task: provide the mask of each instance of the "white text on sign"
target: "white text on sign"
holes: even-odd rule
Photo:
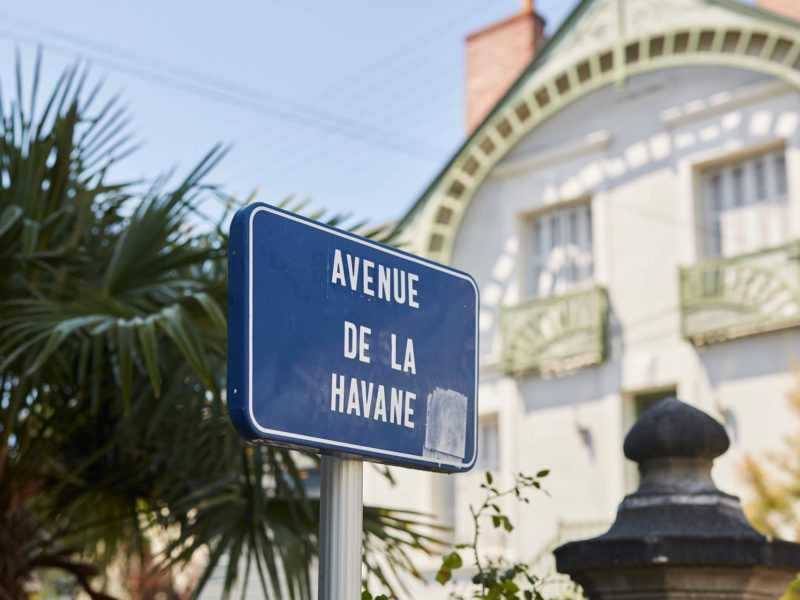
[[[332,373],[330,407],[331,411],[402,426],[413,429],[413,423],[415,393],[394,387],[389,387],[353,377]],[[419,308],[417,284],[419,276],[393,267],[387,267],[335,249],[332,262],[330,284],[343,286],[387,301]],[[345,358],[368,364],[373,363],[370,355],[372,328],[345,320],[343,324],[343,354]],[[393,370],[416,375],[416,369],[413,339],[407,337],[403,348],[403,339],[390,332],[390,357],[378,364],[388,364]]]
[[[375,296],[388,302],[394,302],[398,304],[406,304],[413,308],[419,308],[416,285],[420,277],[416,274],[404,271],[395,267],[388,267],[360,257],[344,253],[344,259],[341,250],[335,248],[331,276],[331,283],[347,287],[354,291],[360,291],[369,296]]]

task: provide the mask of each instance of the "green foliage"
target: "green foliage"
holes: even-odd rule
[[[748,518],[758,530],[765,534],[774,536],[800,540],[800,515],[798,501],[800,497],[800,457],[796,445],[796,436],[786,439],[784,452],[770,454],[764,459],[758,460],[752,456],[746,456],[743,466],[745,478],[752,492],[751,499],[743,506]],[[789,406],[796,416],[800,416],[800,385],[788,395]]]
[[[76,66],[65,72],[47,98],[38,102],[39,62],[25,103],[23,72],[18,62],[15,84],[17,98],[7,103],[0,97],[0,470],[0,600],[23,599],[25,582],[43,569],[58,569],[71,575],[94,600],[107,598],[92,581],[117,559],[124,558],[134,597],[161,592],[178,599],[170,572],[202,553],[209,559],[197,585],[199,591],[226,556],[223,585],[227,596],[236,582],[256,571],[266,597],[310,598],[309,563],[317,552],[318,502],[304,496],[303,483],[293,452],[245,444],[230,425],[225,404],[227,238],[219,223],[204,222],[198,207],[210,199],[229,201],[204,180],[225,152],[214,147],[185,178],[170,186],[166,176],[147,187],[106,182],[108,169],[132,149],[125,113],[114,99],[100,105],[100,86],[87,89],[88,74]],[[364,514],[367,569],[386,581],[382,568],[368,557],[377,550],[392,569],[409,569],[408,549],[431,550],[425,516],[371,507]]]
[[[453,551],[443,557],[441,566],[435,577],[436,581],[443,585],[452,578],[452,571],[462,567],[463,563],[461,556],[457,552]]]
[[[514,485],[507,489],[502,490],[494,485],[494,478],[490,471],[485,473],[485,481],[479,485],[484,492],[483,501],[477,508],[471,504],[469,508],[473,523],[473,536],[471,542],[457,544],[453,550],[442,557],[441,565],[435,577],[436,581],[444,586],[451,582],[455,571],[463,567],[465,563],[462,553],[470,557],[475,573],[471,581],[474,586],[470,598],[482,600],[544,600],[540,590],[543,581],[531,571],[531,566],[524,563],[510,564],[501,557],[484,559],[480,547],[481,524],[488,518],[494,528],[501,528],[508,532],[513,531],[513,526],[508,516],[504,514],[498,502],[505,497],[513,497],[527,505],[530,501],[526,493],[532,490],[542,490],[541,480],[549,474],[549,470],[541,470],[534,476],[528,476],[522,473],[516,475]],[[390,600],[384,595],[374,597],[365,586],[361,600]],[[449,596],[454,600],[466,600],[464,596],[459,596],[454,592]]]
[[[797,435],[786,438],[784,452],[770,455],[766,460],[758,460],[752,456],[746,456],[743,465],[743,472],[751,492],[751,498],[744,506],[745,513],[755,528],[766,535],[800,541],[800,460],[800,453],[797,448]],[[789,405],[796,416],[800,416],[800,377],[798,383],[788,396]],[[782,600],[800,600],[800,575],[782,595]]]
[[[784,594],[781,596],[781,600],[796,600],[800,599],[800,576],[798,576],[788,587]]]
[[[470,597],[483,600],[508,599],[543,600],[539,590],[540,579],[530,571],[529,565],[523,563],[509,564],[501,557],[486,560],[482,558],[479,546],[481,526],[484,517],[488,516],[494,528],[501,528],[508,532],[513,531],[513,526],[508,516],[504,514],[498,502],[503,497],[512,496],[524,503],[530,503],[526,492],[532,489],[541,490],[541,479],[547,476],[550,471],[542,470],[532,477],[521,473],[517,475],[513,486],[503,491],[495,486],[491,472],[485,472],[485,481],[480,486],[485,495],[482,504],[477,507],[470,505],[470,511],[473,521],[473,537],[471,542],[457,545],[454,551],[444,556],[435,580],[444,585],[451,581],[454,570],[462,567],[463,560],[459,551],[465,552],[470,556],[476,572],[471,581],[475,587]],[[453,596],[458,600],[465,600],[461,596]]]

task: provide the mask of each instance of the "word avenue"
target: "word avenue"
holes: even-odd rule
[[[416,285],[419,280],[419,276],[395,267],[388,267],[360,257],[344,253],[344,261],[341,249],[335,249],[331,274],[331,283],[338,284],[356,291],[360,289],[364,294],[388,301],[392,301],[398,304],[407,304],[413,308],[419,308]]]

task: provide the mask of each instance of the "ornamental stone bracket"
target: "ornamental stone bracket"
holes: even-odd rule
[[[683,336],[696,346],[800,325],[800,240],[792,243],[735,257],[708,260],[680,270],[681,327]]]
[[[557,569],[582,585],[588,600],[693,600],[704,598],[754,600],[780,597],[800,570],[800,545],[764,536],[755,531],[744,516],[738,498],[721,492],[712,481],[710,471],[714,459],[728,450],[729,440],[723,427],[708,415],[671,397],[646,411],[629,432],[624,444],[625,456],[639,464],[641,482],[638,491],[625,497],[619,508],[616,520],[607,533],[595,538],[568,543],[555,550]]]
[[[606,292],[603,287],[596,286],[589,289],[558,296],[531,299],[514,306],[502,308],[500,319],[500,327],[502,347],[501,370],[513,375],[560,372],[567,371],[602,362],[605,357],[605,341],[607,306]]]

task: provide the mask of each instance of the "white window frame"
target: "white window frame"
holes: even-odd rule
[[[698,247],[699,256],[706,258],[737,255],[784,243],[790,239],[789,208],[789,177],[785,144],[753,147],[743,152],[719,158],[698,167],[697,176],[698,209],[697,213],[700,220]]]
[[[537,297],[542,298],[561,295],[573,291],[590,287],[594,283],[596,265],[594,231],[594,218],[591,199],[585,196],[577,199],[540,209],[522,216],[520,220],[523,243],[524,258],[522,262],[521,294],[523,298]],[[553,237],[559,241],[553,244]]]
[[[477,471],[499,471],[501,464],[500,421],[499,414],[495,412],[478,415],[478,454],[474,469]]]

